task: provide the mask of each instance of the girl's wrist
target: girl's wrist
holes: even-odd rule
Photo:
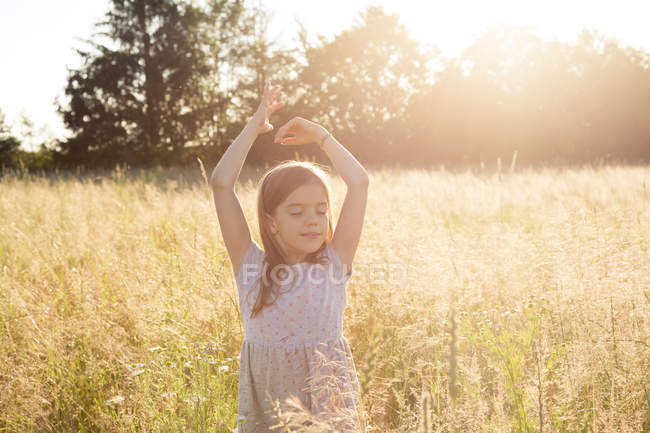
[[[333,136],[331,132],[327,131],[325,131],[325,133],[319,138],[317,142],[320,148],[323,149],[324,149],[324,145],[328,138]]]
[[[256,112],[248,121],[246,125],[245,124],[245,129],[249,129],[254,131],[256,134],[260,134],[261,128],[265,119],[259,112]]]
[[[330,133],[327,129],[322,126],[319,125],[314,135],[314,140],[318,145],[322,147],[323,142]]]

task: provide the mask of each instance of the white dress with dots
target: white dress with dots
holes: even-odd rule
[[[259,291],[259,278],[263,276],[264,252],[255,241],[251,240],[236,278],[245,337],[241,348],[238,396],[239,403],[238,416],[245,417],[238,429],[239,433],[263,433],[281,431],[272,427],[280,422],[273,412],[274,401],[285,409],[284,400],[291,395],[298,397],[304,406],[315,416],[330,423],[338,432],[359,432],[359,419],[360,393],[357,373],[348,341],[342,334],[342,322],[346,301],[346,285],[352,274],[352,269],[345,275],[339,256],[330,242],[323,250],[326,260],[324,264],[302,262],[291,266],[283,265],[277,269],[294,270],[294,281],[288,273],[278,272],[281,293],[273,305],[264,307],[253,319],[249,317]]]

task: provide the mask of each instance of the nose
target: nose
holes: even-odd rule
[[[319,216],[317,213],[317,211],[312,211],[314,212],[311,212],[307,222],[307,225],[311,227],[312,226],[316,226],[318,223]]]

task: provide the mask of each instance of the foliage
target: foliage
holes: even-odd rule
[[[59,108],[66,125],[75,135],[62,144],[64,159],[68,164],[112,165],[116,162],[141,163],[151,161],[170,162],[180,157],[186,145],[204,145],[212,140],[215,128],[224,127],[215,123],[215,114],[224,109],[218,72],[229,48],[239,36],[237,23],[243,9],[240,1],[214,1],[204,8],[193,3],[168,0],[114,0],[104,21],[97,25],[102,30],[90,44],[94,51],[77,50],[85,62],[80,69],[70,71],[65,93],[69,100],[67,106]]]

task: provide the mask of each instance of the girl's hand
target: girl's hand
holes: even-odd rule
[[[275,136],[274,142],[283,145],[297,145],[315,142],[319,143],[321,139],[329,133],[323,126],[300,117],[295,117],[288,122],[279,129]]]
[[[271,131],[275,128],[273,126],[269,121],[269,117],[277,110],[284,106],[284,102],[280,101],[276,103],[273,102],[284,94],[280,90],[281,86],[273,86],[272,89],[268,80],[265,85],[262,99],[258,108],[251,121],[257,128],[258,134],[266,133]]]

